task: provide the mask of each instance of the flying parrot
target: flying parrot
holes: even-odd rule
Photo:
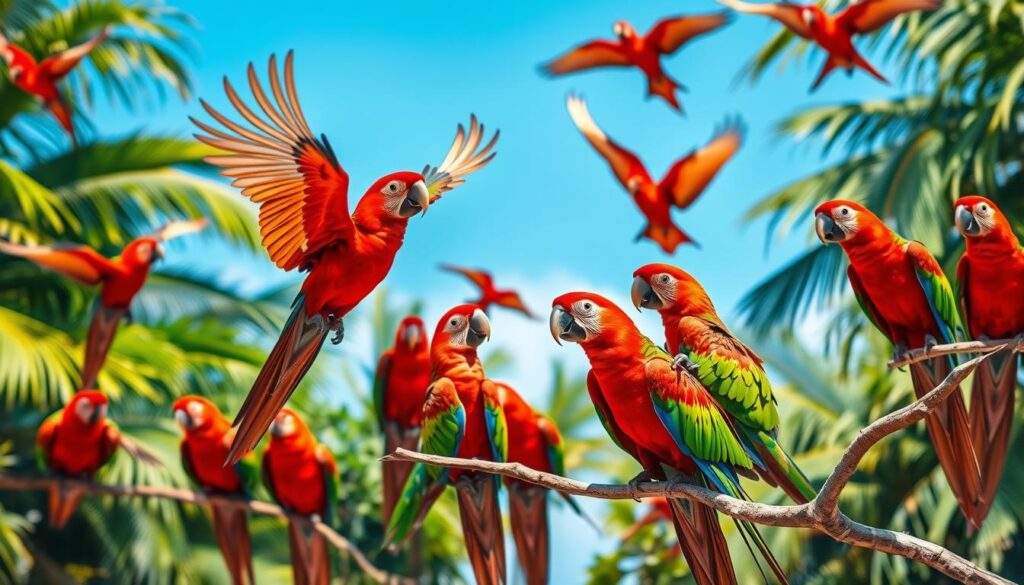
[[[469,302],[480,306],[486,313],[492,305],[501,306],[519,312],[529,318],[533,319],[534,315],[526,305],[517,291],[509,289],[499,289],[495,287],[492,276],[489,272],[448,265],[442,265],[440,269],[463,276],[475,285],[480,290],[480,298]]]
[[[37,63],[34,57],[24,49],[13,44],[0,34],[0,52],[8,67],[8,77],[16,87],[38,98],[57,120],[70,137],[73,144],[77,145],[77,140],[72,121],[72,111],[58,89],[57,84],[77,66],[79,62],[108,37],[108,27],[103,27],[99,34],[86,42],[50,56]]]
[[[961,197],[954,205],[955,224],[966,241],[966,250],[959,262],[957,270],[958,289],[962,312],[968,333],[975,339],[1000,339],[1016,337],[1024,333],[1024,252],[1008,220],[993,202],[982,196]],[[980,522],[985,518],[994,500],[1002,476],[1011,435],[1017,379],[1018,359],[1015,353],[1005,353],[991,358],[974,370],[969,415],[969,419],[981,474],[982,498],[977,514]]]
[[[574,123],[587,140],[607,162],[618,181],[628,191],[648,223],[635,239],[647,238],[653,240],[668,254],[672,254],[680,244],[697,243],[673,223],[670,213],[673,206],[684,210],[692,205],[741,145],[743,132],[741,125],[727,125],[705,146],[676,161],[660,181],[655,183],[642,162],[636,155],[613,141],[598,127],[590,115],[586,104],[581,98],[569,96],[567,103],[569,113]]]
[[[375,374],[374,391],[375,408],[385,439],[384,454],[391,454],[399,447],[409,450],[416,450],[419,443],[423,401],[431,379],[431,364],[429,344],[424,325],[420,317],[408,316],[403,319],[397,329],[394,347],[381,354]],[[387,525],[396,502],[412,469],[412,463],[396,462],[382,463],[383,498],[382,503],[382,523]]]
[[[282,408],[271,423],[270,439],[263,455],[262,470],[264,483],[277,503],[288,512],[317,518],[327,524],[333,523],[338,497],[338,474],[334,457],[326,447],[319,443],[305,422],[291,408]],[[327,542],[321,534],[307,524],[289,521],[289,540],[294,581],[295,585],[328,585],[330,581],[330,554]]]
[[[47,417],[39,427],[36,438],[36,458],[40,469],[47,470],[59,477],[92,479],[96,472],[110,460],[119,447],[136,460],[152,466],[163,466],[155,455],[121,434],[117,425],[107,418],[108,398],[99,390],[79,390],[66,406]],[[77,509],[85,493],[79,488],[59,482],[50,485],[48,504],[50,525],[62,530]]]
[[[823,244],[840,244],[849,259],[848,277],[856,298],[871,321],[895,346],[894,355],[901,356],[907,349],[957,341],[962,335],[956,300],[939,264],[922,244],[902,238],[864,206],[853,201],[833,200],[822,204],[815,209],[815,231]],[[980,527],[979,509],[984,506],[979,467],[962,392],[958,389],[925,419],[940,464],[965,516],[974,527]],[[915,394],[920,398],[937,386],[956,365],[952,357],[941,357],[912,364],[910,370]]]
[[[899,15],[919,10],[935,10],[941,6],[941,0],[862,0],[852,3],[840,13],[831,16],[816,4],[772,3],[754,3],[741,0],[717,0],[722,4],[740,12],[767,16],[783,24],[791,33],[815,43],[828,53],[828,57],[810,91],[817,89],[828,75],[837,68],[844,68],[851,76],[855,67],[859,67],[880,81],[888,83],[887,79],[862,56],[853,45],[853,36],[873,33],[890,22]]]
[[[50,246],[26,246],[0,241],[0,252],[24,258],[40,266],[58,273],[84,285],[99,286],[100,290],[87,338],[79,388],[90,388],[94,386],[121,320],[130,316],[130,304],[145,282],[153,264],[164,257],[162,243],[176,237],[202,230],[209,222],[205,218],[197,220],[169,222],[152,234],[135,239],[126,245],[119,256],[108,259],[89,246],[78,244],[57,244]]]
[[[648,82],[647,97],[655,96],[662,97],[674,110],[682,111],[677,95],[677,89],[687,90],[669,77],[662,69],[661,56],[670,55],[695,38],[724,26],[730,20],[727,12],[710,14],[666,18],[658,22],[646,35],[642,36],[626,21],[617,21],[614,26],[615,40],[595,40],[584,43],[542,67],[547,74],[555,76],[602,67],[636,67],[643,72]]]
[[[244,458],[234,466],[224,466],[223,462],[230,446],[232,432],[230,422],[210,400],[196,395],[187,395],[176,400],[173,406],[174,417],[184,433],[180,447],[183,468],[196,484],[209,493],[239,496],[251,498],[259,477],[258,465],[252,456]],[[252,585],[254,581],[251,538],[249,534],[246,510],[211,502],[210,507],[214,534],[226,564],[233,585]]]
[[[508,428],[496,385],[486,377],[476,349],[491,335],[490,324],[483,310],[476,305],[467,304],[453,307],[439,320],[431,342],[431,354],[434,376],[423,405],[421,451],[430,454],[505,462],[508,454]],[[482,585],[494,585],[505,582],[506,571],[502,520],[497,494],[501,483],[492,475],[416,464],[390,519],[384,541],[389,550],[395,551],[417,530],[433,504],[448,484],[456,489],[465,545],[477,582]]]
[[[631,297],[635,307],[659,311],[663,322],[668,352],[676,356],[673,363],[678,367],[685,367],[699,380],[729,416],[733,427],[747,448],[754,453],[755,468],[766,482],[780,487],[797,503],[807,503],[817,495],[809,481],[777,441],[780,421],[775,398],[761,358],[732,334],[718,315],[707,292],[693,276],[677,267],[665,264],[648,264],[634,271]]]
[[[754,478],[754,454],[741,441],[732,428],[727,413],[689,370],[673,368],[673,358],[641,333],[625,313],[611,301],[593,293],[573,292],[554,298],[550,320],[551,333],[557,342],[566,341],[577,343],[583,348],[592,368],[588,375],[588,389],[602,423],[615,441],[642,464],[644,470],[630,485],[644,479],[676,480],[678,474],[695,483],[737,498],[748,499],[739,481],[739,474]],[[684,555],[697,582],[702,585],[737,583],[729,551],[714,509],[692,502],[671,500],[674,523]],[[751,542],[780,582],[787,583],[786,576],[756,527],[749,522],[736,521],[749,547]]]
[[[334,331],[333,343],[340,343],[344,334],[342,319],[385,278],[403,241],[409,218],[423,211],[446,192],[462,184],[467,176],[492,160],[498,132],[484,145],[484,128],[471,116],[468,134],[460,124],[450,150],[438,167],[426,166],[421,173],[406,171],[387,174],[371,184],[350,214],[348,208],[348,174],[340,164],[325,136],[316,138],[310,130],[298,102],[293,75],[293,53],[287,53],[283,86],[278,76],[276,58],[270,57],[269,74],[272,99],[266,95],[253,66],[249,64],[249,86],[263,116],[250,109],[225,79],[224,87],[231,104],[254,129],[231,121],[203,101],[204,110],[226,128],[222,131],[192,118],[203,133],[196,138],[227,153],[206,158],[247,197],[260,206],[259,221],[263,242],[275,264],[285,270],[299,269],[308,272],[283,331],[235,419],[238,430],[228,459],[231,464],[253,448],[312,364],[329,332]]]

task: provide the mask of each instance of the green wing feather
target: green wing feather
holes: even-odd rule
[[[505,462],[508,458],[508,432],[507,421],[496,390],[492,382],[485,381],[489,388],[484,394],[485,419],[487,427],[494,460],[498,462]]]
[[[963,330],[958,310],[958,304],[949,282],[938,263],[920,243],[912,241],[907,243],[906,248],[909,258],[913,264],[916,275],[929,304],[930,309],[942,336],[938,341],[942,343],[952,343],[964,338]]]
[[[326,500],[326,508],[322,521],[329,525],[333,525],[336,518],[337,505],[340,497],[339,488],[339,481],[337,469],[333,456],[327,448],[321,444],[317,449],[317,457],[323,477]]]
[[[385,398],[384,394],[388,380],[388,375],[390,371],[392,352],[389,350],[384,352],[379,359],[374,379],[373,394],[374,407],[377,417],[379,425],[383,428],[384,420],[384,412],[383,407]]]
[[[545,443],[546,451],[550,467],[556,475],[565,476],[564,453],[564,443],[556,425],[552,419],[540,413],[535,413],[540,422],[542,434]]]
[[[235,464],[235,469],[241,480],[243,492],[250,499],[255,497],[255,492],[260,481],[260,467],[258,462],[254,453],[249,453],[241,459]]]

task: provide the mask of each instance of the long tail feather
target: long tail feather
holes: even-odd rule
[[[420,463],[416,463],[413,468],[397,501],[386,530],[382,548],[386,548],[393,553],[403,547],[409,538],[417,532],[427,513],[441,494],[445,486],[445,482],[432,480],[428,468]]]
[[[781,488],[795,503],[802,504],[811,501],[816,495],[816,491],[808,479],[791,458],[772,436],[764,432],[741,427],[743,439],[756,451],[759,460],[764,466],[762,473],[768,475],[767,480],[771,483]]]
[[[126,314],[128,309],[106,307],[98,303],[88,332],[82,370],[81,389],[90,389],[95,387],[97,377],[105,361],[119,324]]]
[[[330,560],[326,543],[319,533],[300,523],[289,522],[289,540],[291,561],[293,572],[293,580],[295,585],[330,585]]]
[[[382,463],[382,487],[383,491],[382,506],[382,521],[385,526],[389,524],[392,513],[398,500],[402,493],[403,488],[413,468],[413,463],[393,461]],[[385,443],[385,454],[392,454],[398,447],[415,451],[418,446],[420,431],[418,427],[406,429],[401,428],[397,423],[390,421],[385,421],[384,425]]]
[[[837,61],[833,56],[829,55],[822,67],[822,68],[811,87],[810,92],[816,91],[829,75],[835,70],[838,65]]]
[[[63,98],[58,95],[56,99],[47,101],[45,105],[61,126],[70,137],[73,146],[77,147],[78,143],[76,133],[73,125],[72,112],[70,108]]]
[[[518,561],[525,577],[527,585],[546,585],[549,577],[549,558],[550,554],[547,497],[548,490],[541,488],[525,486],[515,483],[509,486],[509,504],[511,527],[516,547]]]
[[[862,56],[858,53],[855,52],[852,58],[854,65],[860,68],[878,80],[886,84],[889,84],[888,79],[878,71]]]
[[[1018,359],[1014,353],[994,356],[975,370],[971,394],[971,406],[969,412],[970,424],[981,475],[982,501],[979,505],[976,516],[980,524],[985,519],[994,501],[1003,473],[1010,440],[1014,413],[1017,381]]]
[[[506,567],[501,513],[498,502],[497,493],[500,484],[490,475],[463,473],[456,481],[455,485],[457,492],[464,539],[467,551],[478,585],[497,585],[505,583]]]
[[[657,243],[667,255],[674,253],[677,247],[682,244],[691,243],[700,247],[690,236],[673,223],[670,222],[666,225],[656,225],[649,223],[643,229],[637,236],[637,241],[643,238],[649,239]]]
[[[678,100],[677,91],[684,88],[663,73],[662,75],[648,76],[648,95],[656,95],[662,98],[674,109],[682,113],[682,108]]]
[[[54,529],[62,530],[77,510],[86,492],[80,488],[69,486],[60,480],[51,484],[49,491],[48,502],[49,518],[50,524]]]
[[[670,499],[669,503],[675,529],[681,550],[698,585],[735,585],[737,582],[729,549],[720,525],[718,516],[715,510],[698,503],[680,499]]]
[[[252,547],[247,523],[248,519],[245,510],[227,507],[216,504],[211,504],[211,511],[213,531],[225,562],[233,585],[252,585],[255,581],[252,560]]]

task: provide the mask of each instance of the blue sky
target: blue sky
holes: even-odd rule
[[[396,170],[416,170],[443,157],[457,125],[474,112],[489,128],[502,128],[496,161],[411,223],[406,242],[385,285],[401,298],[426,297],[428,321],[472,292],[463,282],[436,269],[440,261],[494,270],[500,284],[523,289],[528,303],[544,316],[553,296],[574,289],[592,289],[626,303],[632,270],[647,262],[674,262],[700,278],[726,316],[744,292],[806,244],[807,229],[766,249],[764,222],[744,223],[741,216],[757,199],[823,165],[816,151],[776,140],[772,128],[782,117],[813,104],[886,96],[894,90],[861,75],[835,75],[812,97],[807,90],[821,61],[797,63],[754,84],[737,80],[740,69],[778,28],[761,17],[737,17],[726,29],[700,39],[664,61],[667,71],[691,90],[683,96],[684,118],[659,101],[645,100],[643,76],[635,70],[606,70],[555,79],[539,76],[537,66],[585,39],[610,36],[613,22],[625,18],[642,32],[664,16],[721,9],[709,0],[626,2],[603,0],[549,2],[528,0],[513,3],[441,2],[214,2],[194,0],[172,3],[197,19],[196,92],[217,106],[226,106],[219,80],[225,74],[242,86],[247,62],[254,61],[262,74],[269,54],[295,49],[299,96],[313,131],[326,133],[352,179],[353,200],[379,175]],[[707,141],[726,116],[742,115],[748,130],[742,150],[692,208],[675,216],[679,224],[702,244],[702,248],[682,247],[670,258],[649,241],[632,242],[644,221],[606,167],[574,128],[565,110],[565,97],[571,90],[583,94],[595,119],[609,135],[638,154],[659,177],[674,160]],[[576,347],[559,348],[549,339],[545,324],[498,312],[494,319],[493,345],[511,349],[517,361],[504,375],[529,398],[543,403],[551,359],[560,358],[582,371],[582,352]],[[614,547],[613,539],[597,540],[585,525],[560,512],[556,519],[554,583],[580,583],[592,549]],[[192,246],[185,262],[233,266],[224,276],[255,288],[287,279],[267,264],[224,252],[211,259],[208,251]],[[100,116],[111,131],[129,131],[143,124],[180,135],[191,131],[185,115],[202,113],[195,101],[168,105],[156,120],[133,116]],[[367,332],[356,326],[342,351],[363,363],[373,363],[365,342]],[[651,315],[640,317],[643,327],[660,338],[657,321]]]

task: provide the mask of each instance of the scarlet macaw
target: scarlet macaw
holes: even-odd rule
[[[37,63],[34,57],[22,48],[9,42],[0,34],[0,52],[8,67],[8,77],[16,87],[39,98],[68,134],[74,144],[78,144],[73,125],[71,109],[57,88],[57,84],[77,66],[81,60],[108,37],[108,27],[103,27],[99,34],[86,42],[50,56]]]
[[[228,460],[231,464],[253,448],[306,373],[330,331],[336,332],[332,341],[339,344],[344,334],[342,319],[385,278],[403,241],[409,217],[424,211],[444,193],[463,183],[466,176],[489,163],[499,133],[483,146],[484,127],[471,117],[468,135],[460,124],[451,148],[439,167],[426,166],[421,173],[404,171],[385,175],[371,185],[350,215],[348,208],[348,174],[340,164],[325,136],[317,139],[310,130],[298,102],[293,76],[292,52],[285,59],[283,88],[277,73],[276,59],[271,56],[268,73],[274,102],[267,98],[251,63],[248,70],[250,88],[265,118],[250,110],[226,80],[224,88],[233,106],[256,130],[235,123],[202,101],[204,109],[227,129],[223,131],[191,119],[205,134],[195,136],[201,141],[229,154],[207,157],[207,162],[222,167],[222,174],[231,178],[242,194],[260,205],[259,222],[264,245],[277,266],[285,270],[299,269],[308,272],[287,323],[234,421],[238,429]]]
[[[442,265],[440,269],[461,275],[474,284],[480,291],[480,298],[469,303],[479,305],[486,313],[493,304],[517,311],[529,318],[533,318],[534,314],[528,308],[517,291],[509,289],[499,289],[495,287],[492,276],[489,272],[458,267],[450,265]]]
[[[954,205],[955,222],[966,243],[966,250],[959,262],[957,272],[959,298],[968,333],[975,339],[999,339],[1016,337],[1024,333],[1024,251],[1005,216],[991,200],[978,196],[961,197]],[[982,480],[982,499],[977,514],[979,522],[983,521],[994,501],[1003,472],[1011,434],[1017,381],[1018,358],[1016,354],[1008,353],[990,359],[975,370],[973,376],[969,417]]]
[[[894,354],[900,357],[907,349],[942,343],[951,343],[963,336],[956,301],[951,288],[939,264],[922,244],[901,238],[863,205],[852,201],[834,200],[822,204],[815,209],[815,230],[822,244],[838,243],[851,261],[847,273],[853,291],[862,308],[872,322],[895,346]],[[965,516],[974,527],[980,527],[979,508],[984,505],[979,467],[962,392],[958,389],[925,419],[940,464]],[[920,398],[940,383],[956,364],[952,358],[941,357],[912,364],[910,368],[915,394]]]
[[[377,414],[385,439],[384,454],[392,453],[399,447],[409,450],[416,450],[419,442],[423,401],[431,379],[430,349],[423,322],[418,316],[407,316],[399,325],[393,347],[382,354],[376,370],[374,388],[374,400]],[[382,463],[383,498],[382,503],[382,522],[386,526],[402,489],[413,467],[411,463],[397,462]]]
[[[338,497],[338,474],[334,457],[326,447],[318,442],[310,429],[297,413],[289,408],[282,408],[273,420],[270,429],[270,440],[263,455],[262,469],[264,482],[278,504],[287,511],[306,516],[314,517],[327,524],[333,523]],[[294,583],[298,585],[328,585],[330,581],[330,553],[324,537],[314,529],[295,521],[289,521],[289,541]]]
[[[747,498],[737,475],[754,476],[753,454],[743,444],[730,425],[727,413],[688,370],[673,369],[672,358],[642,334],[622,310],[606,298],[587,292],[566,293],[554,299],[550,320],[551,333],[557,342],[566,341],[577,343],[584,349],[592,368],[588,376],[588,389],[603,424],[615,441],[642,464],[644,471],[631,484],[642,479],[675,479],[678,472],[696,483],[738,498]],[[682,500],[671,500],[676,532],[692,573],[699,584],[735,583],[736,579],[727,545],[714,509]],[[736,521],[747,543],[752,543],[780,582],[787,583],[786,577],[757,528],[749,522]]]
[[[869,34],[884,26],[901,14],[921,10],[935,10],[941,6],[941,0],[863,0],[851,3],[845,10],[835,15],[828,14],[818,6],[813,4],[804,5],[787,3],[754,3],[741,0],[717,0],[722,4],[740,12],[767,16],[781,23],[792,33],[817,44],[828,53],[828,58],[810,90],[815,90],[833,70],[840,66],[852,74],[854,67],[859,67],[880,81],[888,83],[887,79],[870,64],[853,46],[853,35]]]
[[[439,321],[431,342],[431,353],[434,376],[424,401],[421,451],[430,454],[505,462],[508,454],[508,429],[495,383],[486,378],[476,349],[491,335],[490,323],[482,309],[468,304],[452,308]],[[505,582],[505,558],[502,520],[497,495],[500,484],[496,477],[486,474],[416,464],[390,519],[385,536],[385,546],[394,551],[416,532],[431,507],[447,485],[455,485],[466,548],[477,582],[482,585],[494,585]]]
[[[173,238],[202,230],[209,222],[205,218],[197,220],[169,222],[152,234],[135,239],[124,248],[119,256],[107,259],[89,246],[72,244],[58,244],[50,246],[26,246],[0,241],[0,252],[27,259],[40,266],[51,270],[85,285],[100,286],[100,292],[87,337],[79,389],[93,387],[107,355],[120,321],[129,315],[131,301],[144,285],[153,264],[164,257],[162,243]]]
[[[661,67],[661,56],[672,54],[694,38],[713,31],[725,25],[729,19],[728,13],[718,13],[667,18],[658,22],[646,35],[642,36],[627,22],[619,21],[614,24],[615,41],[599,40],[590,41],[579,46],[544,66],[543,70],[550,75],[555,76],[602,67],[637,67],[644,73],[648,82],[647,97],[657,95],[678,111],[682,111],[676,93],[678,89],[686,90],[666,74]]]
[[[259,477],[258,465],[252,456],[244,458],[234,466],[224,466],[223,462],[230,446],[232,432],[230,422],[212,402],[200,396],[188,395],[177,399],[173,406],[174,417],[184,433],[180,447],[183,468],[193,481],[208,493],[229,495],[251,498]],[[233,585],[252,585],[254,581],[252,558],[252,546],[248,528],[247,511],[213,502],[210,506],[213,531],[230,575]]]
[[[108,462],[119,447],[135,459],[149,465],[161,466],[159,458],[121,434],[117,425],[107,418],[108,399],[101,391],[91,390],[79,390],[65,407],[48,416],[39,427],[36,438],[36,456],[39,467],[60,477],[92,479],[96,472]],[[57,529],[62,529],[77,509],[85,493],[79,488],[58,482],[50,485],[48,504],[50,525]]]
[[[631,294],[634,306],[659,311],[663,321],[668,352],[675,355],[674,364],[690,370],[728,414],[742,441],[755,453],[755,467],[765,480],[781,487],[796,503],[807,503],[817,495],[806,477],[777,441],[780,421],[775,398],[761,358],[732,334],[718,315],[709,296],[699,282],[688,273],[674,266],[663,264],[648,264],[635,271]]]
[[[656,242],[667,254],[673,254],[679,244],[697,243],[673,223],[670,213],[672,206],[685,210],[696,201],[721,169],[742,145],[742,128],[738,125],[727,125],[705,146],[676,161],[660,181],[655,183],[642,162],[635,154],[616,143],[599,128],[590,115],[585,102],[581,98],[570,96],[567,102],[568,110],[576,126],[588,141],[607,162],[619,182],[629,193],[648,223],[635,239],[648,238]]]

